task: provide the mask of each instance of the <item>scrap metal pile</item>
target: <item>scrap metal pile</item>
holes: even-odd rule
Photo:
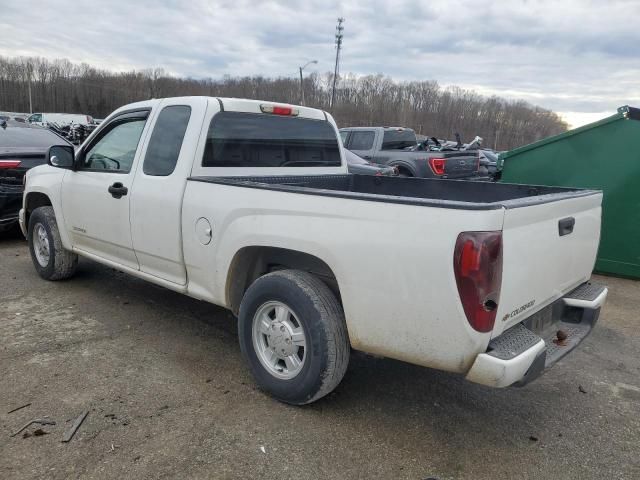
[[[86,125],[75,123],[68,124],[48,123],[46,127],[75,145],[80,145],[95,129],[98,125]]]

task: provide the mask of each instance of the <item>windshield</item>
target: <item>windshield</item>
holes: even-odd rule
[[[410,129],[399,129],[395,130],[385,130],[383,139],[382,150],[391,150],[404,149],[410,147],[415,147],[417,144],[416,136],[414,131]]]

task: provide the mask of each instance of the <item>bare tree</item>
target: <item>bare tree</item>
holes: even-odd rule
[[[397,82],[383,75],[356,76],[352,74],[341,75],[333,108],[329,108],[333,73],[323,75],[311,74],[302,82],[307,105],[330,111],[340,126],[357,126],[388,125],[412,127],[419,133],[440,138],[452,138],[457,131],[467,141],[478,135],[484,138],[486,145],[500,149],[511,149],[566,130],[568,125],[554,112],[520,101],[511,101],[496,97],[483,97],[475,92],[457,87],[441,88],[436,81]],[[29,112],[28,86],[30,76],[33,111],[83,113],[102,118],[121,105],[144,99],[188,95],[226,96],[296,103],[299,98],[299,80],[295,77],[266,78],[262,76],[194,79],[171,77],[161,68],[116,73],[98,69],[86,64],[74,64],[65,59],[49,60],[36,57],[9,58],[0,56],[0,111]]]

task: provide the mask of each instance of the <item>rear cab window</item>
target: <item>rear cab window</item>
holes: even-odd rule
[[[202,167],[259,167],[263,168],[286,167],[341,167],[340,148],[334,127],[327,121],[304,118],[241,112],[220,112],[213,117],[208,130],[202,162]]]
[[[384,150],[401,150],[409,147],[413,147],[417,145],[417,139],[414,131],[409,129],[392,129],[384,131],[383,141],[381,149]]]

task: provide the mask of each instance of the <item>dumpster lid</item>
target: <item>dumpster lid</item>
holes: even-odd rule
[[[570,137],[601,126],[618,120],[625,119],[640,120],[640,109],[627,106],[622,106],[617,109],[617,113],[605,118],[562,133],[554,136],[548,137],[533,143],[522,146],[499,155],[503,160],[532,149]]]

